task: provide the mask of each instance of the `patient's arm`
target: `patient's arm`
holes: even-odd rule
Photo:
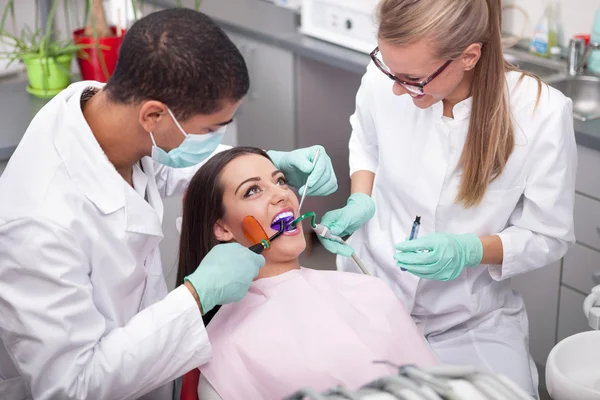
[[[201,374],[198,386],[198,396],[199,400],[222,400],[222,399],[210,383],[205,377],[205,376]]]

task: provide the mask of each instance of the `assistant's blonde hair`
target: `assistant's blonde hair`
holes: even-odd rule
[[[507,95],[505,91],[506,83],[505,72],[519,70],[504,60],[501,39],[501,0],[381,0],[378,7],[379,28],[378,33],[379,39],[393,45],[401,46],[411,44],[423,39],[431,40],[436,46],[437,56],[441,59],[457,59],[468,46],[474,43],[482,43],[482,55],[475,68],[471,94],[473,99],[468,133],[460,161],[463,171],[462,179],[456,201],[467,207],[477,206],[484,197],[488,184],[501,174],[514,148],[514,135]],[[538,77],[538,100],[541,92],[541,82]],[[533,75],[523,72],[524,75]]]

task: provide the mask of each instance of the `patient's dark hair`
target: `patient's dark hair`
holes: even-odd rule
[[[149,14],[133,24],[124,37],[115,70],[104,88],[112,101],[122,104],[135,104],[147,100],[158,100],[167,105],[178,119],[183,121],[198,114],[208,115],[218,111],[228,102],[236,102],[247,94],[249,87],[249,76],[246,64],[240,52],[223,31],[213,20],[204,14],[187,8],[173,8]]]
[[[177,285],[183,284],[184,278],[194,272],[208,252],[219,242],[214,235],[214,224],[224,216],[223,198],[224,188],[220,181],[221,172],[231,161],[242,155],[253,154],[262,156],[270,160],[269,156],[261,149],[253,147],[236,147],[214,155],[196,173],[189,185],[184,199],[179,254],[179,261],[177,279]],[[204,319],[206,325],[219,308],[215,307],[212,311],[206,314]]]

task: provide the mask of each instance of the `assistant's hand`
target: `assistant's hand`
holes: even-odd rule
[[[253,252],[237,243],[230,243],[216,245],[204,258],[196,270],[184,279],[192,284],[198,295],[204,315],[217,305],[227,304],[241,300],[248,291],[252,282],[258,274],[259,270],[265,263],[264,257]]]
[[[328,212],[323,216],[320,224],[327,227],[331,233],[336,236],[343,237],[350,235],[372,218],[375,213],[376,207],[371,197],[363,193],[355,193],[348,198],[346,207]],[[355,251],[349,246],[332,240],[317,236],[320,241],[327,250],[333,253],[348,257],[352,255]]]
[[[455,279],[460,275],[465,267],[474,267],[480,265],[483,254],[483,246],[479,237],[473,234],[458,235],[445,233],[431,233],[420,238],[396,244],[395,249],[400,252],[393,255],[399,267],[404,268],[413,274],[421,278],[444,281]]]
[[[336,191],[338,187],[337,180],[330,158],[322,146],[313,146],[306,148],[298,149],[290,152],[270,151],[267,152],[276,167],[284,173],[289,184],[294,187],[299,188],[299,192],[302,193],[304,189],[304,185],[308,182],[307,195],[314,196],[326,196]],[[315,166],[312,165],[317,149],[320,149],[318,160]]]

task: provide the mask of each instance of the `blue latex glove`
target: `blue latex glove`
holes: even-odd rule
[[[211,249],[194,272],[183,279],[192,284],[198,294],[204,315],[217,305],[227,304],[241,300],[248,291],[253,280],[258,274],[259,270],[265,263],[264,257],[253,252],[237,243],[218,244]]]
[[[338,187],[337,180],[330,158],[322,146],[311,146],[313,147],[298,149],[290,152],[270,151],[267,152],[276,167],[284,173],[289,184],[294,187],[299,188],[299,193],[303,193],[304,185],[308,183],[307,195],[316,196],[326,196],[336,191]],[[317,149],[320,149],[319,157],[315,166],[312,165]]]
[[[327,212],[323,217],[320,224],[327,227],[331,233],[336,236],[343,237],[350,235],[372,218],[375,213],[376,207],[371,197],[363,193],[354,193],[348,199],[345,207]],[[348,257],[352,256],[354,249],[347,245],[332,240],[317,236],[320,241],[327,250],[333,253]]]
[[[444,233],[431,233],[420,238],[399,243],[394,247],[399,251],[394,257],[400,267],[421,278],[444,281],[452,280],[458,277],[465,267],[474,267],[480,265],[483,254],[483,247],[480,239],[474,234],[467,234],[459,235]]]

